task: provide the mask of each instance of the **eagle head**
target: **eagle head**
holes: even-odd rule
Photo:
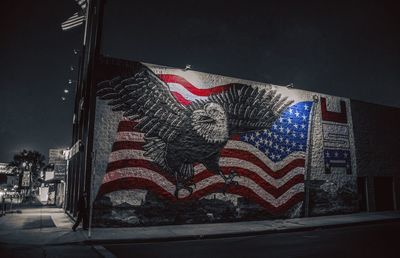
[[[222,106],[216,103],[208,103],[204,105],[203,109],[194,110],[191,117],[192,121],[191,123],[194,130],[209,143],[222,143],[227,141],[229,136],[228,129],[227,120],[227,116],[225,111]]]

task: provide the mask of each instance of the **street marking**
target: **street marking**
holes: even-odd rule
[[[92,247],[102,256],[105,258],[115,258],[117,257],[103,246],[101,245],[93,245]]]

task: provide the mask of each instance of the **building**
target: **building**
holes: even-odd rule
[[[19,177],[13,172],[13,168],[10,168],[8,163],[0,163],[0,189],[12,189],[15,187],[13,186],[18,186],[19,182]]]
[[[42,185],[39,190],[39,197],[42,203],[50,205],[54,205],[60,207],[64,206],[65,197],[65,193],[66,187],[65,188],[66,180],[67,163],[66,154],[67,150],[63,148],[57,149],[49,149],[49,158],[48,165],[43,168],[42,173],[43,180]]]
[[[198,223],[299,217],[349,213],[361,211],[390,210],[399,208],[399,150],[395,147],[400,144],[399,129],[399,109],[366,103],[345,98],[223,76],[111,58],[99,57],[95,64],[90,90],[78,89],[75,108],[73,145],[70,150],[66,210],[74,215],[77,200],[83,191],[87,191],[93,204],[93,223],[97,226],[124,226]]]

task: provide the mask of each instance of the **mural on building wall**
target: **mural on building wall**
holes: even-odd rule
[[[198,223],[202,222],[294,217],[300,216],[304,197],[304,182],[309,146],[309,131],[313,108],[312,93],[226,77],[145,64],[112,59],[104,68],[98,81],[94,148],[97,152],[95,184],[98,190],[95,205],[94,222],[99,225],[145,225],[179,223]],[[329,163],[338,164],[332,158]]]

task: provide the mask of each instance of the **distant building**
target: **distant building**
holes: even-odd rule
[[[65,197],[65,185],[67,165],[67,161],[65,157],[65,149],[61,148],[57,149],[49,149],[49,161],[47,166],[43,168],[43,180],[42,186],[39,191],[40,199],[43,203],[59,206],[63,206]]]
[[[8,163],[0,163],[0,187],[3,188],[12,188],[16,185],[18,185],[19,180],[18,175],[15,174],[12,167],[8,167]]]

